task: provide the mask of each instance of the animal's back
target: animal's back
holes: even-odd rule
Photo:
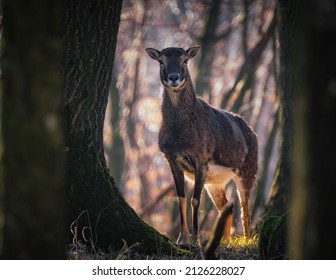
[[[246,128],[243,126],[248,126],[244,120],[239,116],[221,109],[214,108],[201,99],[198,100],[203,108],[203,111],[211,111],[207,119],[209,132],[214,139],[216,144],[213,154],[213,161],[217,164],[234,168],[241,168],[244,162],[248,151],[247,142],[245,138],[245,133]]]

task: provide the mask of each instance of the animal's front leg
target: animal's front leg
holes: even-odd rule
[[[178,196],[179,205],[180,219],[180,233],[176,243],[181,244],[186,243],[190,241],[190,235],[187,223],[186,203],[185,190],[184,173],[178,168],[176,162],[172,161],[174,160],[169,160],[169,162],[173,175],[176,187],[176,191]]]
[[[198,217],[199,208],[201,195],[203,189],[206,176],[207,168],[205,165],[200,165],[202,166],[197,167],[195,171],[195,181],[194,192],[192,200],[192,202],[193,216],[192,214],[193,222],[192,241],[197,241],[199,232]]]

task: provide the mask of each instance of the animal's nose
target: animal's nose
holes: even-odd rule
[[[168,79],[172,82],[176,82],[180,77],[181,76],[177,73],[172,73],[168,75]]]

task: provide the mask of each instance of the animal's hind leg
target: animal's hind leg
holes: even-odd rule
[[[251,217],[250,216],[249,205],[250,191],[250,187],[245,184],[241,178],[237,176],[234,180],[237,186],[238,192],[241,208],[241,214],[243,229],[244,234],[247,238],[251,236],[250,225],[250,221]]]
[[[225,194],[224,186],[218,185],[207,185],[206,189],[207,189],[209,195],[219,212],[220,212],[228,201]],[[232,221],[232,213],[228,215],[225,225],[223,233],[223,236],[226,241],[229,242],[230,238]]]

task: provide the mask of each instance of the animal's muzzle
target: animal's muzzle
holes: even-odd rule
[[[172,73],[168,75],[168,84],[171,86],[175,87],[179,85],[180,85],[181,81],[180,80],[180,75],[177,73]]]

